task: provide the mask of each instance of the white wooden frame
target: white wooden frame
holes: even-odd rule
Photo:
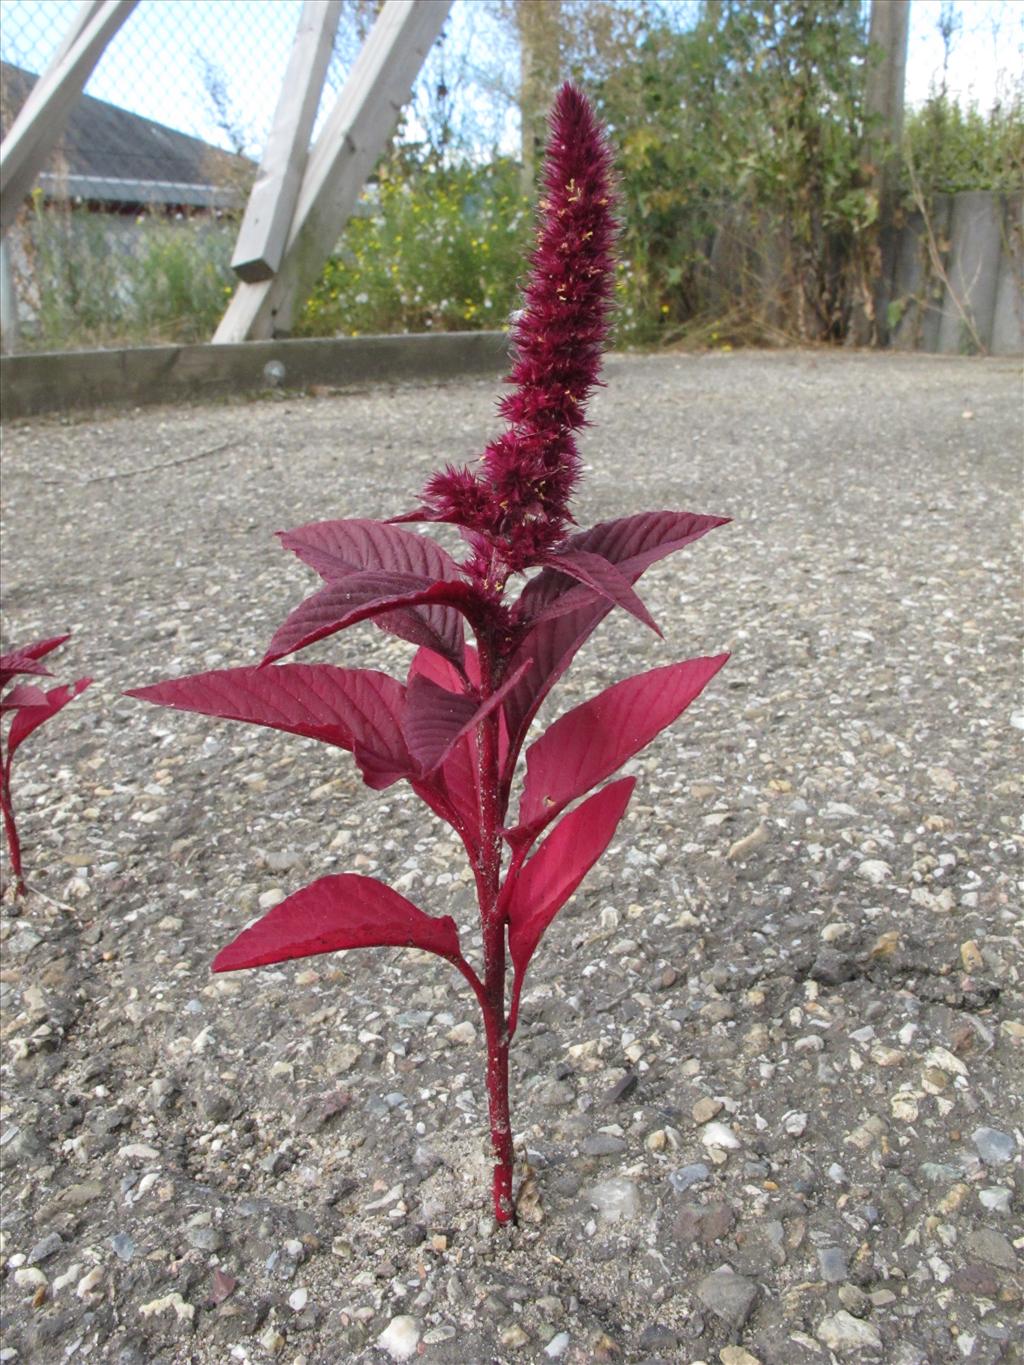
[[[425,58],[447,18],[451,0],[387,0],[309,156],[279,272],[273,279],[240,284],[213,338],[216,344],[289,335],[295,306],[312,287],[395,124]]]
[[[340,15],[341,0],[304,0],[292,49],[257,179],[248,200],[231,264],[239,278],[250,283],[272,278],[280,268],[307,160],[308,150]]]

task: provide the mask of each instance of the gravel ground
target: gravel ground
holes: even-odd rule
[[[364,870],[468,926],[472,896],[451,837],[403,788],[370,794],[348,758],[298,739],[145,707],[120,692],[180,672],[257,661],[276,625],[314,581],[270,533],[314,518],[396,513],[439,462],[471,456],[495,429],[493,385],[479,381],[24,424],[7,430],[4,466],[5,640],[75,631],[55,663],[62,680],[90,672],[96,685],[20,751],[15,780],[33,895],[3,907],[3,1362],[428,1362],[603,1361],[810,1365],[834,1361],[929,1365],[1020,1360],[1022,1087],[1020,796],[1020,372],[1012,361],[817,352],[613,359],[591,415],[581,522],[662,506],[729,514],[735,523],[651,570],[642,583],[665,643],[626,617],[607,622],[567,675],[559,705],[573,704],[632,669],[729,648],[734,658],[684,719],[630,767],[641,783],[619,838],[547,936],[532,969],[514,1053],[513,1100],[523,1184],[519,1228],[499,1233],[490,1220],[480,1031],[471,999],[443,962],[407,951],[353,953],[211,979],[210,958],[258,910],[328,871]],[[364,625],[318,656],[402,669],[407,647]]]

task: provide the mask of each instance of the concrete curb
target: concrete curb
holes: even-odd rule
[[[285,371],[279,387],[298,390],[313,384],[336,387],[367,383],[455,378],[471,374],[496,374],[509,367],[507,334],[492,331],[328,339],[300,339],[221,345],[204,344],[93,351],[22,354],[0,358],[0,415],[7,421],[41,414],[104,407],[137,407],[256,392],[273,386],[263,371],[270,361],[281,362]]]

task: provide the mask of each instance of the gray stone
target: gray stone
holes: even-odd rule
[[[731,1326],[737,1328],[743,1325],[752,1312],[758,1291],[758,1284],[744,1276],[735,1274],[726,1267],[722,1267],[702,1279],[697,1288],[698,1295],[705,1307]]]
[[[843,1283],[838,1290],[838,1297],[844,1308],[848,1310],[856,1317],[861,1318],[869,1315],[872,1305],[870,1297],[856,1285],[849,1283]]]
[[[86,1181],[68,1186],[56,1196],[52,1202],[54,1206],[69,1209],[81,1208],[104,1194],[104,1187],[97,1182]]]
[[[416,1353],[420,1338],[420,1329],[415,1319],[408,1315],[398,1315],[392,1319],[377,1339],[377,1347],[386,1352],[393,1360],[402,1361],[410,1359]]]
[[[982,1206],[990,1211],[1002,1214],[1009,1214],[1012,1192],[1010,1188],[1002,1186],[991,1186],[980,1190],[978,1196]]]
[[[829,947],[822,947],[818,952],[810,971],[811,978],[824,985],[839,985],[851,980],[855,974],[855,966],[853,960],[847,955]]]
[[[271,851],[266,854],[265,861],[268,869],[274,872],[284,872],[289,871],[297,865],[301,856],[294,850]]]
[[[958,1180],[961,1171],[947,1163],[924,1162],[920,1168],[920,1173],[929,1184],[948,1184]]]
[[[588,1156],[611,1156],[618,1155],[625,1151],[627,1144],[622,1138],[613,1135],[598,1132],[587,1137],[582,1144],[582,1152]]]
[[[819,1248],[817,1253],[821,1276],[828,1283],[840,1283],[846,1280],[848,1276],[848,1268],[845,1254],[840,1247],[831,1246]]]
[[[872,1324],[851,1314],[845,1310],[839,1310],[836,1314],[827,1316],[819,1323],[815,1334],[820,1341],[830,1349],[840,1354],[847,1354],[869,1350],[880,1351],[882,1347],[881,1338]]]
[[[669,1173],[668,1180],[673,1190],[678,1194],[684,1193],[691,1188],[698,1186],[706,1182],[710,1177],[710,1169],[706,1164],[700,1162],[689,1164]]]
[[[807,1112],[793,1110],[787,1112],[783,1117],[782,1123],[783,1131],[790,1137],[799,1138],[805,1133],[808,1119]]]
[[[6,943],[5,948],[7,952],[14,956],[26,956],[43,941],[43,937],[26,925],[21,925]]]
[[[862,862],[857,869],[857,874],[875,886],[880,886],[889,880],[892,876],[892,870],[889,864],[883,860],[871,859]]]
[[[1011,1243],[1005,1235],[992,1228],[979,1228],[969,1233],[965,1240],[965,1248],[969,1255],[997,1268],[1013,1271],[1017,1268],[1017,1256]]]
[[[135,1254],[135,1245],[134,1240],[128,1233],[120,1233],[111,1238],[111,1246],[118,1258],[124,1262],[130,1262]]]
[[[972,1141],[982,1161],[989,1165],[999,1165],[1010,1161],[1015,1154],[1016,1144],[1012,1136],[994,1128],[983,1126],[976,1129],[972,1134]]]
[[[660,1323],[654,1323],[643,1330],[638,1341],[638,1348],[646,1352],[673,1351],[679,1347],[679,1337],[674,1331]]]
[[[186,1240],[191,1247],[199,1251],[210,1252],[219,1250],[224,1245],[224,1239],[220,1232],[208,1225],[200,1225],[186,1229]]]
[[[597,1183],[585,1191],[586,1200],[604,1222],[613,1223],[636,1216],[640,1211],[641,1205],[639,1188],[634,1182],[623,1178],[617,1178]]]
[[[549,1109],[563,1109],[571,1107],[575,1099],[575,1093],[572,1085],[565,1081],[554,1080],[539,1086],[533,1093],[532,1098],[538,1106]]]
[[[65,1245],[60,1233],[52,1232],[45,1236],[30,1249],[26,1261],[26,1265],[33,1266],[44,1262],[58,1252]]]
[[[601,1104],[608,1106],[619,1103],[631,1097],[636,1090],[639,1082],[639,1076],[634,1072],[630,1071],[608,1089],[602,1098]]]

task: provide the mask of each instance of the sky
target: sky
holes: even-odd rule
[[[1024,5],[1018,0],[962,0],[952,5],[944,5],[943,0],[912,0],[905,101],[912,107],[920,107],[928,97],[932,84],[942,78],[944,49],[939,23],[944,7],[953,11],[955,29],[951,39],[947,79],[948,91],[963,103],[976,103],[985,110],[997,99],[1007,99],[1024,79]]]
[[[105,52],[88,85],[87,93],[222,146],[230,139],[217,121],[209,91],[212,78],[222,77],[232,122],[244,136],[247,150],[258,157],[276,100],[302,0],[142,0]],[[909,106],[920,106],[945,73],[947,89],[955,98],[987,107],[997,98],[1005,98],[1024,81],[1024,5],[1018,0],[912,0],[906,93]],[[0,51],[4,59],[35,71],[42,69],[66,28],[79,0],[0,0]],[[493,80],[499,35],[489,7],[480,0],[455,0],[443,51],[432,54],[433,86],[441,64],[455,64],[459,51],[487,53]],[[482,139],[514,153],[517,143],[514,115],[480,91],[473,104],[481,124]],[[321,110],[322,120],[345,75],[345,58],[333,61]],[[944,9],[952,13],[954,26],[947,57],[938,24]],[[497,77],[514,87],[517,63],[511,50],[505,72],[498,63]]]

